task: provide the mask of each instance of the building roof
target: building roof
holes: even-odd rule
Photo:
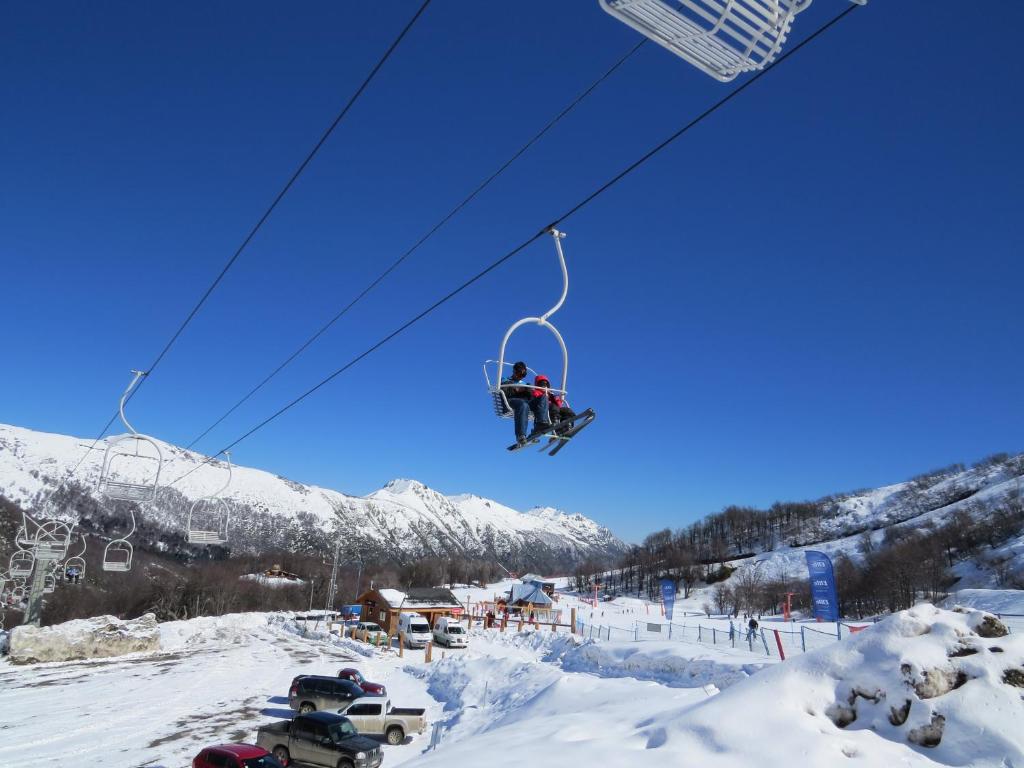
[[[554,580],[546,578],[534,573],[529,573],[520,577],[520,580],[524,583],[537,582],[547,584],[554,584]]]
[[[521,602],[529,603],[535,605],[551,605],[553,601],[541,588],[538,583],[530,583],[526,584],[518,584],[512,586],[510,599],[512,603]]]
[[[410,588],[406,593],[396,589],[385,588],[376,590],[391,608],[413,609],[442,608],[461,607],[461,603],[449,589],[443,588]]]

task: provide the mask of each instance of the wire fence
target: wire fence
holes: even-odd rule
[[[791,623],[772,626],[759,625],[755,630],[750,630],[741,621],[723,620],[719,624],[636,621],[632,628],[610,625],[589,623],[582,619],[577,619],[577,631],[583,638],[622,642],[677,641],[733,649],[762,657],[783,660],[788,657],[826,647],[872,626],[872,622],[807,625]],[[1024,614],[996,614],[1011,633],[1024,633]]]
[[[760,626],[752,630],[739,621],[723,620],[719,624],[637,621],[632,628],[588,622],[579,618],[576,632],[585,638],[619,642],[676,641],[733,649],[761,657],[782,660],[790,656],[824,647],[867,628],[871,624],[825,624],[814,626],[783,624],[777,626]]]

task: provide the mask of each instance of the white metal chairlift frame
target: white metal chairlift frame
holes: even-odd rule
[[[228,474],[224,485],[209,496],[198,499],[191,505],[187,520],[187,536],[189,543],[200,544],[222,544],[227,542],[227,532],[230,515],[230,509],[225,499],[220,496],[230,486],[232,479],[232,466],[229,453],[225,452]],[[193,528],[193,520],[198,512],[202,513],[203,504],[210,505],[214,508],[204,513],[200,517],[208,516],[217,519],[218,524],[214,530],[210,530],[211,526]]]
[[[84,556],[87,546],[87,541],[85,535],[80,533],[80,537],[82,541],[82,548],[77,554],[66,559],[62,564],[64,579],[67,580],[67,573],[70,568],[75,567],[79,569],[78,577],[79,581],[85,578],[86,568],[86,563]]]
[[[795,16],[810,6],[812,0],[599,0],[601,7],[608,13],[717,80],[727,83],[743,72],[763,69],[773,61],[785,43]],[[868,0],[850,0],[863,6]]]
[[[120,399],[119,408],[120,419],[130,433],[110,438],[107,443],[97,489],[110,499],[140,502],[154,501],[159,485],[159,478],[163,463],[162,452],[155,440],[138,432],[127,420],[124,410],[129,395],[146,373],[133,370],[134,377]],[[117,458],[130,458],[156,460],[157,466],[151,483],[136,483],[114,480],[112,476],[113,464]],[[157,452],[155,456],[140,454],[139,449],[142,443],[148,443]],[[119,445],[134,441],[135,453],[116,450]]]
[[[563,278],[563,289],[560,297],[554,306],[542,315],[522,318],[514,323],[506,332],[501,343],[498,360],[486,360],[483,365],[484,373],[488,389],[491,394],[496,415],[500,418],[513,418],[514,414],[504,390],[508,385],[502,385],[503,372],[505,365],[511,365],[504,360],[508,342],[513,333],[523,325],[534,324],[547,328],[554,336],[558,343],[562,353],[563,364],[560,388],[547,388],[524,384],[513,386],[528,386],[548,392],[554,392],[564,396],[567,394],[568,354],[564,339],[556,327],[549,322],[549,318],[562,307],[567,296],[568,288],[568,273],[561,241],[566,234],[553,228],[549,232],[553,238]],[[497,364],[493,383],[488,371],[488,364]],[[528,418],[533,419],[532,412]]]
[[[127,540],[136,531],[136,521],[134,511],[128,510],[131,522],[131,527],[125,535],[117,539],[113,539],[105,546],[101,569],[107,572],[125,572],[130,571],[133,557],[133,545]],[[116,553],[123,553],[123,558]]]

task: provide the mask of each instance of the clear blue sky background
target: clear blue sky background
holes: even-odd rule
[[[447,493],[471,491],[522,508],[539,503],[586,513],[632,541],[661,526],[679,526],[730,503],[763,505],[896,481],[936,466],[1022,448],[1024,357],[1021,353],[1022,60],[1019,51],[1024,3],[993,2],[983,24],[952,0],[871,2],[565,224],[572,282],[568,302],[555,319],[571,346],[571,400],[600,411],[597,424],[557,458],[504,452],[513,430],[492,416],[480,369],[510,322],[548,307],[560,288],[552,246],[543,240],[235,449],[236,462],[362,495],[393,477],[413,477]],[[146,367],[419,3],[4,3],[0,37],[0,255],[3,304],[0,421],[91,438],[106,421],[133,367]],[[440,0],[434,3],[131,405],[138,428],[172,442],[186,444],[355,294],[639,38],[590,2],[525,4]],[[650,44],[294,365],[197,447],[216,450],[534,232],[726,92],[726,88]],[[511,354],[550,374],[558,367],[554,344],[534,328],[517,337]],[[842,0],[818,0],[794,25],[799,39],[845,7]]]

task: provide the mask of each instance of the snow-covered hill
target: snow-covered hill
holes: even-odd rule
[[[306,552],[331,551],[336,532],[342,534],[347,550],[402,562],[421,556],[460,554],[471,556],[492,554],[508,564],[551,568],[586,556],[616,554],[625,547],[608,529],[583,516],[540,507],[524,514],[492,500],[470,495],[446,496],[414,480],[393,480],[367,497],[356,497],[330,489],[301,484],[265,471],[236,466],[227,498],[231,508],[231,550],[257,552],[275,548]],[[103,443],[97,445],[72,478],[67,475],[91,447],[89,440],[0,425],[0,494],[30,511],[37,510],[53,489],[68,479],[47,506],[47,514],[81,520],[96,530],[115,531],[125,521],[126,508],[105,503],[94,488],[101,468]],[[185,530],[188,511],[193,501],[214,492],[226,479],[226,468],[221,463],[202,466],[205,456],[158,441],[164,458],[157,501],[143,510],[139,522],[164,546],[172,546]]]

